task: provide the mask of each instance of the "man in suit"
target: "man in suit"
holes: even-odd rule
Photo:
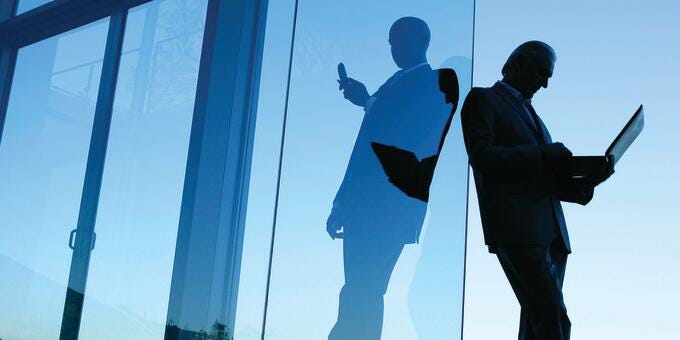
[[[561,143],[553,142],[546,127],[531,105],[532,96],[541,88],[547,88],[556,60],[555,52],[549,45],[538,41],[529,41],[516,48],[509,57],[502,70],[503,79],[489,88],[473,88],[466,97],[461,114],[465,144],[473,170],[485,240],[490,252],[495,253],[521,306],[519,340],[568,340],[570,335],[570,323],[563,300],[562,291],[567,256],[571,251],[568,233],[560,201],[585,205],[592,199],[595,186],[608,178],[613,172],[612,164],[586,178],[574,179],[568,175],[571,152]]]
[[[343,256],[345,283],[340,293],[337,321],[327,338],[334,340],[378,340],[381,336],[383,317],[383,297],[386,292],[391,274],[405,245],[417,242],[427,207],[423,201],[406,195],[390,182],[371,146],[374,141],[414,152],[419,159],[436,154],[442,134],[452,108],[446,103],[444,95],[439,89],[437,72],[428,65],[426,54],[430,38],[429,28],[423,20],[413,17],[404,17],[396,21],[390,29],[389,38],[393,60],[400,69],[371,96],[362,83],[351,78],[339,82],[345,98],[364,110],[363,120],[342,182],[335,197],[326,228],[331,239],[343,239]]]

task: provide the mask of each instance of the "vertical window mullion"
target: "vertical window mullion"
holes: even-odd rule
[[[0,144],[2,141],[2,135],[9,96],[14,67],[16,60],[17,49],[8,45],[0,47]],[[17,0],[4,0],[0,6],[0,22],[13,17],[16,7]]]
[[[2,142],[3,131],[10,91],[16,60],[17,50],[11,47],[3,47],[0,53],[0,145]]]
[[[62,321],[60,339],[77,339],[83,304],[91,251],[95,242],[94,230],[98,205],[111,120],[115,91],[127,14],[127,10],[122,10],[111,15],[98,93],[94,119],[78,219],[77,234],[72,258],[67,292]]]

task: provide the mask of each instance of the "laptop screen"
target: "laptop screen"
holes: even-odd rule
[[[644,111],[642,105],[640,106],[617,137],[611,144],[606,153],[607,156],[612,155],[614,163],[615,164],[619,161],[625,152],[640,134],[644,126]]]

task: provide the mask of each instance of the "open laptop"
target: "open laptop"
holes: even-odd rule
[[[583,177],[598,172],[609,162],[617,163],[629,147],[640,134],[644,127],[644,112],[643,107],[641,104],[636,111],[608,148],[603,156],[573,156],[570,163],[571,168],[569,173],[574,177]]]

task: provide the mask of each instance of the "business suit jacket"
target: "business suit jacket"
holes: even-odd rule
[[[546,164],[541,149],[543,144],[552,142],[550,135],[539,117],[540,131],[535,128],[519,100],[498,82],[492,88],[473,88],[466,98],[461,113],[462,124],[465,143],[475,180],[485,241],[493,252],[493,245],[548,245],[557,237],[561,238],[566,251],[571,252],[568,231],[560,201],[574,202],[585,205],[592,199],[593,191],[579,180],[557,176]]]
[[[377,142],[411,151],[420,159],[437,153],[442,132],[450,114],[451,105],[446,103],[444,95],[439,88],[437,71],[432,69],[429,65],[423,65],[401,75],[397,73],[386,81],[373,95],[375,99],[369,111],[365,114],[342,182],[334,200],[333,210],[343,224],[346,238],[358,233],[374,233],[382,238],[393,238],[395,242],[410,243],[417,242],[422,226],[427,207],[426,203],[406,195],[390,182],[371,146],[371,142]]]

